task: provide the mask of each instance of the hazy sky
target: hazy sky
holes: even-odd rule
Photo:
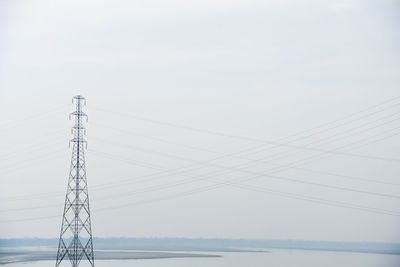
[[[155,1],[38,1],[0,0],[0,108],[1,112],[0,187],[0,237],[57,237],[59,233],[71,151],[68,147],[72,123],[67,116],[74,109],[70,98],[79,93],[87,98],[87,167],[94,236],[170,237],[209,237],[393,241],[400,241],[400,217],[375,212],[400,213],[400,143],[400,115],[400,62],[399,1],[304,1],[258,1],[254,0],[220,1]],[[253,173],[261,173],[280,177],[258,176]],[[271,145],[271,141],[286,145]],[[231,154],[246,149],[246,153]],[[214,190],[203,189],[218,185]],[[336,151],[352,153],[339,155]]]

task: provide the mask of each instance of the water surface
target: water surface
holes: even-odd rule
[[[269,253],[255,252],[229,252],[219,253],[206,252],[209,254],[221,255],[224,257],[216,258],[181,258],[159,259],[118,260],[102,260],[96,261],[96,267],[264,267],[268,266],[275,267],[368,267],[400,267],[400,255],[377,254],[342,252],[315,251],[301,250],[269,250]],[[18,263],[3,265],[6,267],[54,267],[54,261],[42,261],[38,262]],[[81,262],[80,267],[89,266],[86,262]],[[67,260],[62,266],[72,266]]]

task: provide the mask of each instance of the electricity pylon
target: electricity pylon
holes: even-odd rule
[[[72,157],[63,215],[56,262],[55,266],[58,267],[67,255],[73,267],[77,267],[81,261],[83,257],[87,259],[91,266],[94,267],[93,241],[92,240],[91,221],[89,205],[89,201],[84,152],[84,145],[86,142],[83,138],[83,134],[86,133],[84,128],[82,118],[88,116],[82,110],[82,103],[86,105],[86,101],[84,97],[78,95],[73,97],[72,102],[76,104],[76,110],[69,115],[71,120],[71,115],[75,117],[75,124],[72,128],[74,138],[70,140],[70,144],[73,143]]]

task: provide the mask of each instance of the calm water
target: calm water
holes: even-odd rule
[[[220,258],[189,258],[167,259],[128,260],[96,261],[96,267],[191,267],[279,267],[372,267],[400,267],[400,255],[390,255],[357,253],[329,252],[293,250],[270,250],[272,253],[207,253],[212,254],[224,255]],[[5,265],[5,267],[54,267],[54,261],[43,261],[39,262],[22,263]],[[89,266],[82,261],[79,267]],[[71,266],[69,262],[65,262],[62,266]]]

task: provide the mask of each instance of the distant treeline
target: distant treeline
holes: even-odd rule
[[[344,242],[322,241],[288,240],[235,239],[220,239],[198,238],[94,238],[94,243],[95,249],[106,249],[110,250],[117,249],[150,250],[183,251],[240,251],[247,250],[278,249],[294,249],[315,250],[338,251],[393,254],[400,254],[400,243],[359,242]],[[59,244],[57,239],[29,238],[19,238],[17,239],[0,239],[0,247],[27,247],[38,246],[55,247]]]

